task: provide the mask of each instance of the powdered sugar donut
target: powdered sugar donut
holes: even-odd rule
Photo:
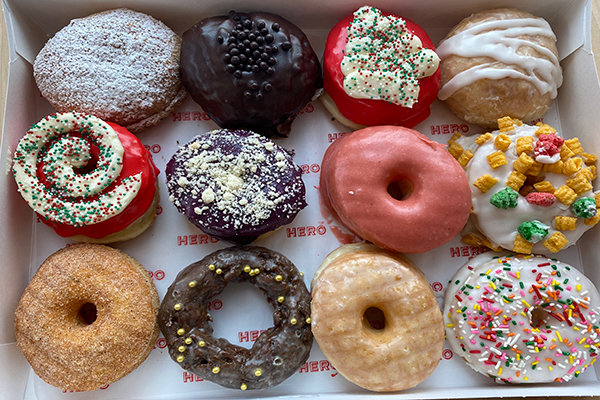
[[[600,295],[592,283],[579,271],[565,263],[539,256],[514,256],[485,253],[474,258],[464,265],[452,279],[445,298],[444,317],[446,324],[446,337],[454,352],[459,355],[475,370],[500,382],[510,383],[568,381],[580,374],[595,362],[600,346],[598,338],[600,309]]]
[[[94,115],[104,120],[116,123],[135,133],[157,124],[179,106],[187,94],[180,81],[179,62],[181,39],[163,23],[146,14],[122,8],[99,13],[73,20],[49,40],[34,61],[34,77],[42,95],[60,112],[75,111]]]
[[[596,156],[586,153],[577,138],[565,140],[550,126],[542,124],[530,126],[509,118],[499,120],[500,129],[475,137],[462,137],[451,140],[449,150],[466,169],[467,177],[472,188],[473,212],[472,219],[481,234],[469,233],[462,239],[473,244],[485,244],[493,248],[500,247],[522,253],[536,253],[555,252],[572,245],[588,230],[598,222],[595,193],[591,182],[596,176]]]

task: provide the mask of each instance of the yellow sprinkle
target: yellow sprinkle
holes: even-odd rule
[[[453,327],[455,326],[451,323],[449,324],[447,324],[446,327]]]
[[[578,344],[582,344],[586,339],[585,337],[581,339],[578,343]]]
[[[577,331],[581,330],[578,328],[579,327],[573,326],[573,329]]]
[[[557,331],[556,330],[556,335],[560,343],[561,342],[563,341],[563,340],[559,332]]]
[[[533,364],[531,365],[536,365],[540,362],[536,361],[531,363]]]
[[[185,352],[186,348],[185,346],[179,346],[178,349],[178,351],[182,353],[183,352]]]
[[[526,317],[528,316],[523,312],[521,312],[521,316],[522,314],[525,318]]]
[[[548,369],[551,371],[554,369],[550,366],[548,366]]]
[[[310,317],[306,319],[306,323],[309,324],[310,324],[312,320],[311,319]]]
[[[208,268],[212,271],[216,269],[216,266],[214,264],[210,264]]]
[[[593,358],[590,364],[590,366],[594,364],[595,363],[597,358]]]
[[[242,389],[243,391],[247,389],[247,385],[244,383],[242,383],[240,387],[241,391]]]
[[[190,338],[186,338],[184,342],[188,345],[192,343],[193,340]]]
[[[296,318],[293,318],[290,320],[290,324],[295,325],[297,323],[297,319]]]
[[[517,271],[516,274],[518,279],[520,279],[520,271]]]
[[[183,355],[179,355],[176,359],[176,361],[180,363],[184,361],[185,357]]]
[[[222,269],[218,268],[220,269],[216,269],[216,274],[221,274],[222,273]]]
[[[496,287],[493,282],[490,282],[490,286],[495,290],[496,290]]]
[[[213,368],[212,369],[212,373],[214,374],[218,374],[220,371],[220,367],[215,367]]]
[[[248,273],[252,270],[250,266],[246,265],[248,266],[245,266],[243,270],[244,270],[244,272]]]
[[[181,310],[182,309],[182,305],[179,303],[178,303],[174,305],[174,309],[177,311]]]
[[[516,360],[519,361],[521,357],[520,358],[520,354],[517,353],[516,356]]]
[[[262,375],[262,370],[259,368],[258,368],[254,371],[254,375],[258,377]]]
[[[531,255],[526,255],[522,258],[527,259],[528,259],[532,257]]]
[[[535,349],[536,353],[539,353],[539,349],[536,345]]]
[[[529,380],[528,377],[523,377],[524,380],[527,381]]]
[[[572,364],[573,364],[574,358],[573,360],[573,356],[569,356],[569,363]]]
[[[531,307],[523,298],[522,302],[527,308],[531,308]]]
[[[283,277],[281,275],[277,275],[275,278],[275,280],[279,282],[282,281]]]
[[[206,341],[199,341],[198,344],[200,347],[204,347],[206,343],[204,342]]]
[[[180,336],[185,334],[185,329],[181,328],[177,330],[177,334]]]
[[[492,270],[490,268],[485,274],[485,275],[489,275],[490,274]],[[499,260],[498,258],[498,262],[501,262],[500,258]]]
[[[283,296],[279,296],[277,299],[277,300],[279,303],[283,303],[285,299],[285,297]]]
[[[504,302],[508,304],[510,302],[505,299],[503,299]]]
[[[576,290],[579,291],[581,291],[582,286],[579,284],[576,285]]]
[[[192,288],[196,286],[196,281],[192,281],[187,285]]]
[[[476,289],[480,289],[480,286],[478,285],[477,284]]]
[[[497,261],[498,263],[502,263],[503,262],[501,258],[498,258]],[[489,274],[489,271],[492,271],[490,270],[489,269],[487,274],[486,272],[486,275]]]
[[[501,366],[498,371],[498,375],[499,377],[502,373],[503,368]]]
[[[556,339],[554,338],[553,337],[552,342],[556,342]]]

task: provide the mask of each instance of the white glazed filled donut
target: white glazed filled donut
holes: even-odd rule
[[[499,255],[490,252],[475,257],[462,267],[452,280],[445,297],[444,315],[447,339],[455,353],[461,356],[476,371],[505,383],[569,381],[594,363],[600,344],[598,340],[600,308],[600,295],[592,283],[579,271],[563,262],[539,256],[520,256]]]

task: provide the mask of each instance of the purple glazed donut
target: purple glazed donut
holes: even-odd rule
[[[167,165],[166,171],[169,199],[193,224],[212,237],[240,244],[248,244],[265,234],[291,222],[300,210],[306,207],[304,183],[301,178],[301,170],[293,161],[288,151],[256,133],[242,130],[215,130],[197,136],[177,151]]]

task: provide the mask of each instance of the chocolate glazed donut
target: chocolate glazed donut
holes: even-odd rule
[[[281,17],[273,14],[257,12],[248,14],[231,11],[228,16],[219,16],[203,20],[183,34],[181,54],[181,68],[182,82],[193,98],[218,126],[225,128],[246,128],[266,136],[288,136],[294,118],[307,104],[322,85],[322,75],[319,61],[306,36],[298,27]]]
[[[297,371],[308,359],[313,340],[310,324],[310,295],[298,270],[285,256],[265,248],[253,246],[238,246],[216,251],[181,271],[163,299],[159,312],[159,326],[168,343],[170,357],[185,369],[204,379],[209,380],[228,388],[245,389],[265,389],[278,385]],[[222,338],[213,337],[212,319],[208,310],[208,300],[222,292],[229,282],[249,282],[265,293],[268,303],[274,307],[273,326],[261,334],[250,349],[234,345]]]

